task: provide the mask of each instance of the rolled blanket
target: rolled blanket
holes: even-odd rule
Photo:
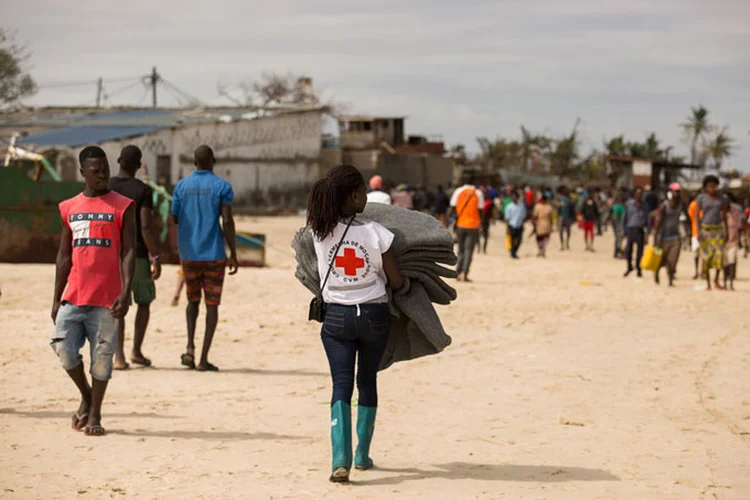
[[[456,291],[442,278],[456,278],[455,270],[444,267],[439,264],[452,265],[456,263],[452,236],[437,220],[425,214],[385,205],[368,204],[364,213],[354,222],[371,220],[382,224],[395,235],[391,249],[396,255],[400,271],[404,279],[404,286],[394,293],[389,290],[389,302],[392,318],[387,347],[379,369],[384,369],[396,362],[413,359],[440,352],[451,343],[451,338],[445,331],[432,303],[446,305],[457,298]],[[308,228],[301,228],[295,236],[292,243],[298,265],[294,276],[313,294],[320,293],[320,280],[312,235]]]

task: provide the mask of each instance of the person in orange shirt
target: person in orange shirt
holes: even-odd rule
[[[688,214],[690,218],[691,232],[691,249],[695,255],[694,258],[695,272],[693,280],[699,279],[700,273],[699,274],[700,264],[700,254],[701,256],[698,240],[698,224],[699,214],[697,214],[698,207],[697,198],[700,193],[700,191],[689,205]]]
[[[459,188],[453,193],[450,204],[452,213],[456,214],[456,233],[458,245],[458,261],[457,265],[458,281],[470,282],[468,276],[475,248],[479,241],[482,220],[481,215],[484,205],[484,197],[481,191],[473,185],[473,175],[468,172],[463,175],[463,186]]]

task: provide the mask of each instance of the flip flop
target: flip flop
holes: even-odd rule
[[[115,370],[122,371],[128,370],[130,369],[130,365],[126,362],[122,367],[113,366],[114,371]]]
[[[186,353],[181,355],[181,364],[189,368],[190,369],[195,369],[196,367],[194,360],[194,356],[190,354]]]
[[[106,435],[106,430],[100,425],[95,425],[93,426],[86,426],[84,430],[85,435],[87,436],[100,437]]]
[[[79,416],[77,412],[73,414],[71,425],[72,429],[79,431],[83,429],[87,425],[89,413],[85,413]]]
[[[207,365],[205,366],[198,365],[196,368],[197,371],[204,372],[210,371],[213,372],[218,372],[219,368],[211,363],[207,363]]]
[[[152,363],[150,359],[144,357],[144,358],[141,359],[131,358],[131,362],[136,365],[138,365],[146,367],[151,367]]]

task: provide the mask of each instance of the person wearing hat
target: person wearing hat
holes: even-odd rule
[[[681,223],[680,219],[685,212],[680,196],[681,189],[679,183],[672,183],[667,194],[667,199],[657,210],[656,222],[654,232],[654,246],[663,250],[662,265],[654,274],[655,282],[660,284],[660,271],[662,267],[667,267],[669,286],[673,286],[674,279],[681,250],[681,235],[680,231]]]

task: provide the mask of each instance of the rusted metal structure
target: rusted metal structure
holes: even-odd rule
[[[84,184],[75,182],[66,182],[44,181],[34,182],[21,167],[0,168],[0,262],[23,263],[50,263],[55,262],[60,240],[61,220],[58,209],[59,202],[74,196],[83,190]]]

